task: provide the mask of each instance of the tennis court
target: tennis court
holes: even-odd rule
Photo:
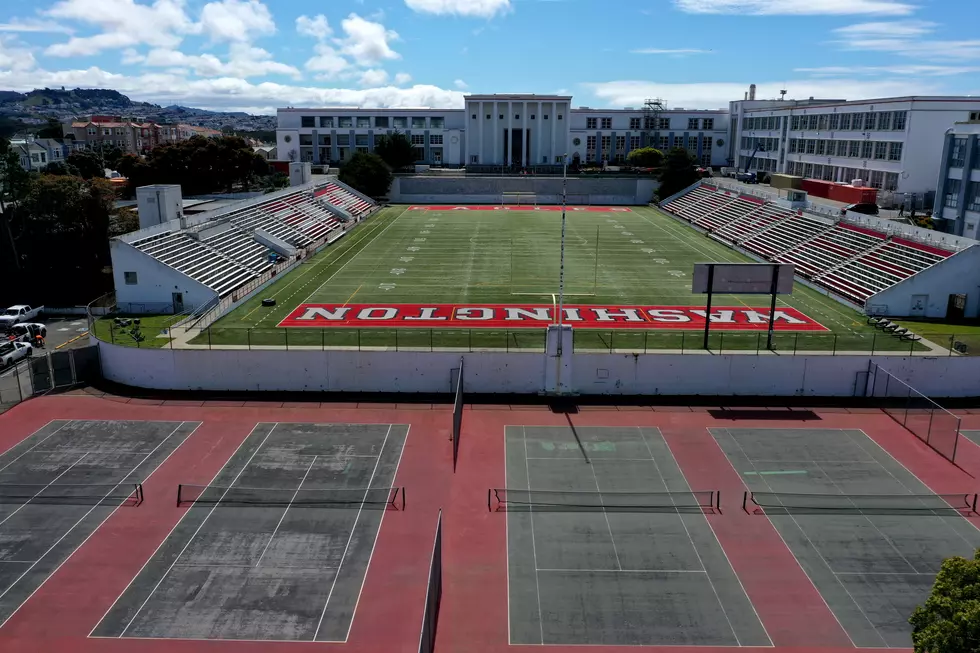
[[[980,445],[980,430],[962,430],[961,434],[975,444]]]
[[[4,623],[116,509],[122,506],[137,507],[142,501],[142,482],[199,426],[199,422],[182,422],[54,420],[0,456],[0,623]]]
[[[709,488],[690,488],[658,428],[575,427],[569,426],[509,426],[505,428],[506,489],[490,490],[488,509],[500,513],[507,523],[509,626],[510,644],[771,646],[771,642],[708,521],[718,514],[718,495]]]
[[[824,599],[856,647],[909,647],[911,628],[907,621],[915,606],[925,601],[944,557],[956,555],[971,558],[980,541],[980,532],[963,516],[976,510],[974,488],[965,486],[963,495],[938,496],[862,431],[855,429],[821,429],[711,428],[711,433],[752,494],[746,497],[745,509],[763,520],[766,514]]]
[[[208,486],[181,486],[175,501],[190,506],[185,515],[91,634],[98,637],[307,641],[346,641],[384,515],[405,510],[404,489],[392,487],[409,428],[398,425],[280,423],[259,423]]]

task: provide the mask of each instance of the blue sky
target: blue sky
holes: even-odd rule
[[[573,94],[576,106],[612,107],[639,106],[646,97],[662,97],[672,108],[721,108],[756,82],[760,97],[773,97],[786,88],[789,97],[862,98],[910,94],[980,94],[980,0],[323,0],[38,0],[31,3],[2,0],[6,10],[0,21],[0,89],[26,90],[46,86],[115,88],[138,100],[269,114],[277,107],[342,105],[461,107],[463,93],[526,92]]]

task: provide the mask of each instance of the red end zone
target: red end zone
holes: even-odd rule
[[[277,326],[284,327],[313,327],[488,328],[516,328],[545,327],[554,322],[555,310],[552,305],[462,305],[378,304],[305,304],[298,307]],[[566,305],[564,309],[564,322],[579,328],[604,329],[668,329],[701,330],[705,324],[704,308],[669,306],[628,306]],[[762,331],[768,328],[769,308],[713,307],[711,318],[712,328],[727,330]],[[781,331],[828,331],[826,327],[793,308],[785,307],[776,311],[774,329]]]
[[[429,206],[410,206],[408,210],[459,211],[562,211],[561,207],[552,205],[527,207],[503,205],[473,205],[463,206],[441,205],[433,205]],[[631,212],[631,208],[625,207],[574,206],[576,207],[565,207],[568,212]]]

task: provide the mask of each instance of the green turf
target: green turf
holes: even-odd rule
[[[126,346],[142,348],[159,348],[168,346],[171,340],[167,331],[170,325],[186,316],[182,315],[151,315],[141,314],[137,315],[116,314],[96,319],[93,325],[94,336],[103,341]],[[138,333],[142,335],[142,340],[132,332],[135,325],[131,324],[127,327],[119,327],[115,322],[115,318],[139,319],[140,323]]]
[[[216,322],[208,332],[193,339],[194,344],[303,347],[342,346],[367,348],[396,346],[400,349],[479,348],[541,350],[544,345],[543,330],[503,330],[320,329],[276,328],[279,322],[302,303],[547,304],[558,290],[560,211],[410,211],[404,206],[387,207],[340,240]],[[704,306],[704,296],[691,294],[691,273],[696,262],[739,262],[751,260],[651,207],[633,207],[630,212],[569,212],[567,223],[566,248],[566,302],[583,304]],[[831,330],[823,333],[777,333],[774,348],[781,351],[895,351],[923,348],[873,330],[860,313],[798,283],[792,295],[779,297],[779,305],[794,307]],[[574,337],[576,350],[614,350],[701,349],[701,333],[666,330],[615,333],[578,329]],[[766,343],[757,333],[725,332],[718,326],[710,344],[713,350],[750,350]],[[718,296],[713,304],[769,308],[766,296]],[[275,297],[276,307],[261,307],[262,298]]]

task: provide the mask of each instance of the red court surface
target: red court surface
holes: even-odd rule
[[[138,508],[120,508],[97,529],[0,628],[0,649],[6,653],[35,653],[39,651],[143,653],[337,651],[382,653],[417,651],[434,526],[439,509],[444,511],[443,591],[435,651],[480,653],[541,650],[540,646],[509,646],[507,544],[503,519],[487,510],[487,487],[504,487],[504,430],[507,425],[658,427],[691,486],[718,488],[728,499],[721,514],[708,517],[712,528],[775,647],[788,653],[838,653],[855,650],[838,621],[769,521],[735,509],[745,486],[707,428],[860,429],[937,494],[978,490],[980,473],[980,447],[963,439],[956,468],[876,409],[753,410],[731,420],[724,412],[692,407],[582,406],[576,414],[555,414],[545,405],[466,405],[457,474],[452,473],[450,405],[412,404],[301,403],[249,401],[170,401],[76,394],[29,400],[0,417],[0,450],[7,450],[54,419],[202,421],[201,426],[144,482],[145,503]],[[407,487],[408,511],[389,514],[383,523],[347,643],[255,642],[89,638],[94,628],[187,510],[176,506],[173,493],[178,483],[209,483],[258,422],[411,424],[395,483]],[[547,648],[580,653],[612,653],[622,646],[551,646]],[[734,647],[635,647],[643,650],[679,653],[695,648],[720,653]],[[980,414],[963,414],[963,429],[980,428]]]

